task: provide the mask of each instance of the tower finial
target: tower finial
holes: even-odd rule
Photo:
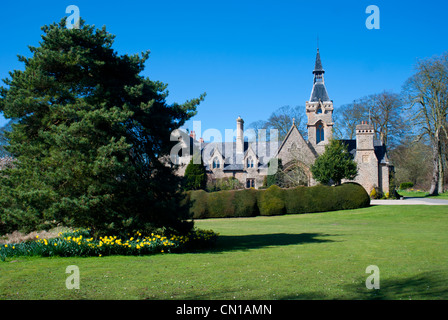
[[[319,36],[317,33],[317,50],[319,50]]]

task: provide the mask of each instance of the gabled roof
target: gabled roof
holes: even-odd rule
[[[283,141],[278,150],[274,155],[274,157],[277,157],[278,156],[288,140],[292,134],[292,133],[296,131],[298,135],[300,141],[299,141],[302,145],[306,145],[309,149],[312,154],[316,157],[318,156],[316,152],[304,138],[294,123],[291,127]]]
[[[250,142],[244,141],[244,154],[237,154],[236,149],[236,142],[218,142],[204,143],[202,146],[203,161],[206,168],[208,171],[210,169],[208,165],[215,151],[218,150],[225,160],[222,169],[225,171],[233,171],[244,170],[244,159],[250,147],[257,157],[259,162],[258,167],[261,168],[267,167],[269,161],[277,151],[278,147],[278,143],[272,142]]]

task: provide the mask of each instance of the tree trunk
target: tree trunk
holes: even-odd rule
[[[440,194],[444,192],[444,172],[443,153],[442,148],[441,141],[439,141],[438,164],[439,169],[438,193]]]
[[[429,193],[429,196],[434,196],[438,195],[439,183],[439,153],[440,155],[437,145],[433,147],[433,173],[431,181],[431,185]]]

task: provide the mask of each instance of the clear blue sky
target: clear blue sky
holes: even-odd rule
[[[206,100],[200,105],[198,114],[193,120],[202,120],[202,131],[214,127],[223,133],[226,128],[235,129],[237,116],[241,116],[247,124],[260,119],[267,119],[271,112],[284,105],[304,105],[309,98],[312,85],[317,35],[319,44],[328,92],[337,112],[338,107],[362,96],[387,90],[399,92],[404,82],[412,73],[417,59],[438,55],[448,50],[447,1],[392,1],[388,0],[318,1],[251,1],[247,0],[169,1],[161,0],[96,1],[58,0],[18,1],[2,1],[0,12],[0,27],[3,32],[0,47],[0,79],[6,78],[10,70],[24,68],[17,60],[16,54],[29,56],[28,45],[38,45],[41,33],[40,27],[67,16],[64,9],[72,3],[80,8],[81,17],[88,23],[99,27],[106,25],[108,31],[116,35],[114,48],[121,54],[152,50],[144,75],[167,83],[170,94],[168,102],[181,102],[207,92]],[[372,3],[380,8],[380,30],[368,30],[364,24],[369,15],[364,11]],[[0,127],[6,121],[0,114]]]

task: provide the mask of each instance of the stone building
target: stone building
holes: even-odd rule
[[[324,152],[325,147],[332,138],[333,128],[333,102],[329,97],[325,84],[324,72],[318,48],[315,63],[313,85],[309,101],[306,102],[306,111],[308,136],[306,141],[294,123],[282,142],[255,140],[245,141],[244,120],[239,116],[236,121],[236,140],[231,142],[217,142],[205,143],[201,137],[198,141],[193,131],[183,139],[184,147],[189,147],[191,152],[177,160],[180,165],[179,174],[183,175],[186,165],[190,162],[192,152],[200,153],[210,179],[218,179],[226,177],[233,177],[237,179],[247,187],[259,188],[263,185],[263,181],[268,172],[268,164],[271,159],[281,159],[284,170],[291,168],[299,168],[303,175],[303,185],[313,186],[317,183],[312,177],[310,168],[318,156]],[[375,186],[384,193],[389,192],[389,173],[391,166],[387,158],[386,148],[375,136],[373,126],[367,122],[363,122],[356,127],[356,140],[342,140],[347,146],[358,166],[358,174],[354,181],[362,185],[369,194]]]

